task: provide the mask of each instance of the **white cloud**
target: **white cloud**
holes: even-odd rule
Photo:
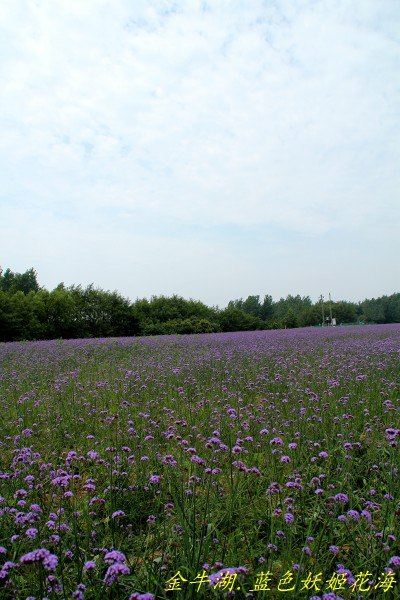
[[[108,229],[110,214],[114,214],[111,238],[128,222],[134,224],[128,236],[132,247],[154,245],[154,235],[145,232],[156,221],[160,236],[179,237],[169,244],[163,260],[184,262],[186,237],[169,231],[171,222],[182,229],[198,228],[198,247],[209,247],[201,231],[213,228],[214,255],[233,272],[242,259],[235,250],[237,235],[218,237],[218,227],[245,231],[273,230],[273,241],[262,250],[275,257],[274,248],[285,244],[295,252],[300,235],[310,239],[303,256],[318,255],[321,236],[352,237],[361,244],[379,231],[384,249],[386,240],[394,240],[399,220],[399,54],[397,30],[400,23],[400,8],[396,1],[355,0],[321,1],[240,1],[202,2],[63,0],[51,2],[4,0],[1,5],[1,115],[0,159],[4,169],[0,180],[4,193],[0,198],[5,215],[19,228],[29,208],[29,224],[73,215],[82,234],[78,247],[88,252],[86,280],[96,264],[85,239],[93,235],[101,243],[100,228]],[[246,267],[238,268],[243,278],[255,287],[263,272],[259,246],[253,246],[250,237],[247,247],[253,250]],[[272,273],[277,294],[285,292],[294,276],[289,264],[286,281]],[[213,297],[212,285],[202,280],[191,288],[199,297]],[[360,282],[348,277],[349,295],[364,295]],[[64,245],[65,264],[76,265],[75,247]],[[154,255],[154,291],[165,267]],[[215,301],[228,297],[227,285],[215,283]],[[109,250],[117,260],[129,260],[129,242],[121,255],[116,247]],[[177,291],[188,290],[176,271],[171,281]],[[2,251],[21,260],[10,239]],[[63,278],[61,273],[45,272],[48,281]],[[149,290],[142,272],[138,288]],[[107,275],[101,283],[106,286],[113,278]],[[380,254],[386,266],[392,257]],[[302,273],[307,292],[307,267]],[[376,285],[387,286],[388,276]],[[26,235],[38,243],[28,229]],[[86,219],[91,212],[97,219]]]

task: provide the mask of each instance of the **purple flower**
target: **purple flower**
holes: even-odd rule
[[[171,466],[176,466],[177,464],[177,462],[172,455],[168,454],[169,455],[164,456],[162,460],[163,464]]]
[[[338,564],[337,567],[337,573],[340,574],[344,574],[346,575],[347,583],[350,585],[352,585],[356,580],[353,575],[351,571],[345,568],[342,564]]]
[[[77,586],[76,590],[73,592],[72,597],[75,600],[84,600],[84,592],[86,591],[86,587],[83,583],[79,583]]]
[[[25,531],[27,538],[33,539],[37,536],[38,530],[35,528],[30,528]]]
[[[340,549],[338,546],[332,545],[330,546],[329,547],[329,551],[335,555],[339,553]]]
[[[6,561],[2,566],[0,570],[0,581],[8,578],[10,570],[16,566],[15,563],[14,563],[10,561]]]
[[[217,572],[210,575],[209,576],[209,581],[212,586],[215,586],[226,573],[232,573],[232,574],[236,573],[238,574],[243,573],[247,573],[247,569],[244,567],[241,566],[237,567],[226,567],[221,569]]]
[[[359,521],[360,519],[360,514],[355,510],[349,510],[347,513],[348,516],[352,519],[356,521]]]
[[[108,552],[107,552],[104,557],[104,561],[109,564],[118,563],[125,563],[126,559],[125,555],[121,552],[117,550],[113,550]]]
[[[391,428],[387,428],[385,431],[386,436],[389,442],[390,441],[391,442],[395,440],[396,437],[400,436],[400,429]]]
[[[55,571],[58,563],[58,559],[55,555],[50,553],[47,549],[41,548],[28,553],[24,555],[20,558],[20,564],[29,564],[37,562],[41,562],[44,568],[49,571]]]
[[[396,556],[392,556],[389,561],[389,565],[396,567],[400,567],[400,556],[394,555]]]
[[[155,596],[151,593],[143,593],[143,594],[136,592],[134,592],[134,593],[130,595],[129,600],[154,600],[155,598]]]
[[[104,583],[109,586],[116,582],[121,575],[129,575],[130,571],[129,567],[125,564],[121,562],[115,562],[108,568],[104,578]]]
[[[113,512],[111,516],[114,520],[116,518],[125,516],[125,512],[121,510],[116,510],[118,511]]]
[[[89,560],[84,563],[84,569],[85,571],[89,571],[95,569],[96,567],[96,565],[94,561],[93,560]]]
[[[283,445],[284,442],[283,441],[281,437],[276,437],[272,439],[271,438],[270,443],[269,441],[270,445]]]
[[[99,455],[96,451],[92,450],[89,450],[87,453],[88,458],[95,460],[96,459],[100,456]]]
[[[365,518],[368,522],[370,522],[372,521],[372,517],[370,512],[367,510],[362,510],[361,512],[361,516]]]
[[[348,503],[349,500],[347,495],[343,493],[337,493],[333,498],[334,501],[338,503],[344,504]]]
[[[284,518],[285,522],[288,524],[290,524],[294,522],[294,516],[293,514],[288,512],[289,513],[285,513]]]

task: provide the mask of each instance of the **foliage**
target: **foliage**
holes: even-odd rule
[[[0,272],[0,341],[71,338],[132,336],[136,335],[185,334],[291,328],[321,325],[323,312],[329,323],[331,312],[338,325],[360,322],[371,323],[391,323],[400,322],[400,294],[365,300],[359,303],[343,301],[328,303],[312,302],[309,296],[289,295],[274,302],[271,295],[254,295],[230,301],[226,308],[210,307],[198,300],[184,298],[178,295],[169,297],[162,295],[130,301],[115,291],[106,291],[90,285],[85,288],[79,285],[65,286],[62,282],[51,292],[39,286],[36,271],[32,268],[23,273],[16,273],[8,269]]]
[[[0,267],[0,290],[10,293],[21,291],[26,294],[32,291],[36,293],[39,289],[39,285],[37,279],[37,272],[32,268],[23,273],[14,273],[9,268],[2,272]]]

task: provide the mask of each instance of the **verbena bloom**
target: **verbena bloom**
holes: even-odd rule
[[[96,451],[92,450],[89,450],[87,453],[88,458],[95,460],[96,459],[100,456],[99,455]]]
[[[344,504],[348,503],[349,500],[347,495],[343,493],[337,493],[333,498],[335,501],[339,503]]]
[[[16,567],[15,563],[14,563],[10,561],[6,561],[2,566],[0,569],[0,581],[3,580],[3,581],[7,579],[12,568]]]
[[[392,556],[389,561],[389,565],[396,567],[400,567],[400,556],[394,555],[396,556]]]
[[[35,528],[28,528],[25,533],[28,538],[33,539],[37,536],[38,530]]]
[[[365,509],[361,511],[361,516],[365,518],[368,522],[370,522],[372,521],[372,517],[371,513],[367,510],[365,510]]]
[[[117,550],[113,550],[108,552],[107,552],[104,557],[104,561],[109,564],[111,564],[117,562],[123,563],[126,562],[126,558],[124,554],[121,552]]]
[[[218,572],[212,574],[208,576],[209,581],[212,586],[215,586],[225,574],[231,573],[232,574],[247,573],[247,569],[244,567],[239,566],[241,567],[228,567],[220,569]]]
[[[117,510],[112,513],[111,517],[114,519],[116,518],[125,516],[125,512],[121,510]]]
[[[129,567],[124,563],[120,562],[115,562],[108,568],[104,578],[104,583],[109,586],[116,582],[121,575],[129,575],[130,571]]]
[[[51,553],[45,548],[40,548],[28,553],[24,555],[20,558],[20,564],[29,564],[37,562],[41,562],[44,568],[49,571],[55,571],[58,563],[58,559],[57,556]]]
[[[347,583],[350,585],[352,585],[356,580],[353,575],[351,571],[345,568],[342,564],[338,564],[337,567],[338,565],[337,573],[340,574],[345,574],[347,579]]]
[[[269,443],[272,445],[283,445],[284,442],[283,441],[281,437],[274,437],[276,438],[272,438]]]
[[[290,524],[294,522],[294,518],[293,514],[288,512],[289,513],[285,513],[284,518],[285,522],[288,524]]]
[[[86,591],[86,587],[83,583],[79,583],[77,586],[76,590],[73,592],[72,597],[75,600],[84,600],[84,592]]]
[[[347,513],[348,516],[352,519],[356,521],[359,521],[360,517],[358,511],[354,510],[349,510]]]

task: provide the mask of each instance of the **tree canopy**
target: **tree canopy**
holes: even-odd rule
[[[0,341],[96,337],[223,332],[322,325],[322,312],[329,319],[330,311],[338,324],[357,323],[389,323],[400,322],[400,293],[369,299],[356,303],[343,300],[330,303],[312,302],[309,296],[289,295],[276,301],[269,295],[250,295],[246,298],[231,300],[226,308],[210,307],[198,300],[184,298],[178,295],[168,297],[162,295],[130,301],[115,291],[106,291],[91,285],[84,287],[79,285],[65,286],[62,282],[50,292],[39,285],[36,271],[32,268],[22,273],[17,273],[8,268],[3,271],[0,267]]]

